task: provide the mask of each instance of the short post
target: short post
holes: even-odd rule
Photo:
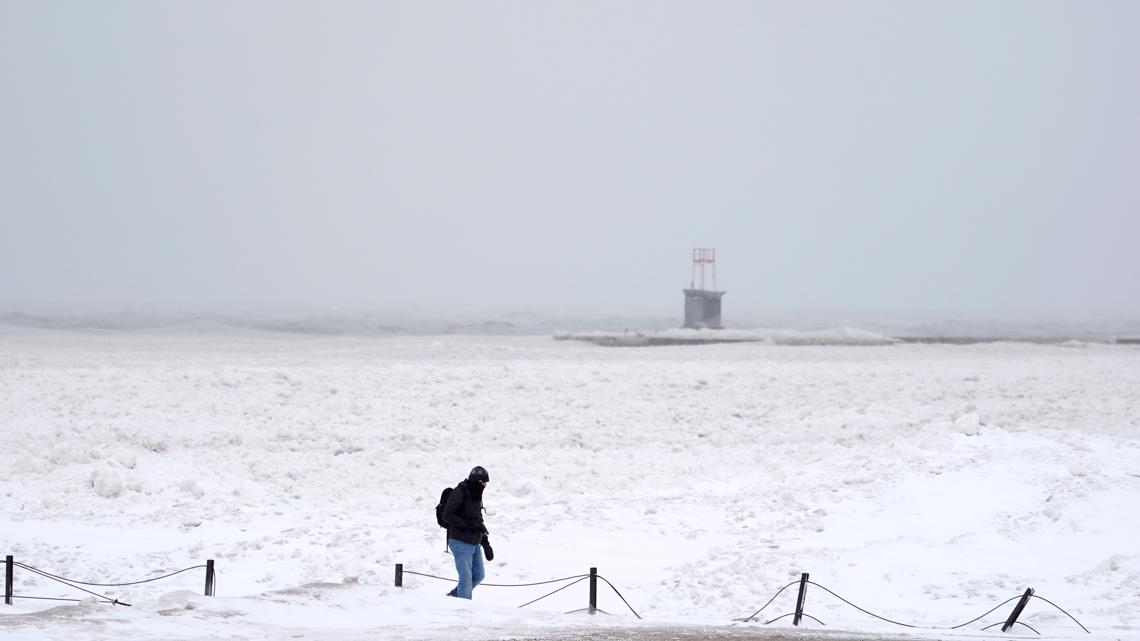
[[[589,574],[589,614],[596,614],[597,608],[597,567],[591,567]]]
[[[802,618],[805,602],[807,585],[809,578],[809,573],[802,573],[800,583],[796,607],[793,620],[793,625],[798,626]]]
[[[207,596],[214,596],[215,578],[214,559],[208,559],[206,565],[206,573],[204,595]]]
[[[403,577],[403,564],[398,562],[395,566],[395,587],[402,587]]]
[[[1016,622],[1018,618],[1026,606],[1030,598],[1034,593],[1033,588],[1028,588],[1022,596],[1018,603],[1008,617],[1002,628],[1003,633],[1009,630]]]
[[[5,580],[4,601],[7,606],[12,604],[14,577],[14,560],[12,555],[7,555],[5,562]]]

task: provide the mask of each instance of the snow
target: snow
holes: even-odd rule
[[[649,331],[632,331],[616,332],[601,330],[585,332],[556,331],[555,338],[559,340],[579,340],[607,345],[636,346],[673,344],[737,342],[762,342],[775,345],[848,345],[877,346],[893,344],[899,340],[883,334],[850,327],[839,327],[819,330],[770,329],[732,329],[674,328]]]
[[[56,575],[97,583],[133,581],[217,560],[217,597],[204,597],[202,569],[138,586],[90,588],[134,606],[22,600],[0,608],[0,635],[16,639],[442,639],[559,638],[667,630],[666,637],[791,629],[790,617],[771,624],[739,623],[802,573],[866,610],[933,630],[904,629],[870,617],[811,586],[806,611],[833,629],[876,635],[975,637],[982,626],[1005,620],[1012,602],[972,626],[948,631],[1029,588],[1067,610],[1099,638],[1140,639],[1140,348],[1122,345],[981,344],[783,345],[778,341],[620,349],[538,336],[301,337],[278,334],[65,333],[42,331],[0,333],[1,553]],[[472,603],[442,597],[451,584],[408,574],[403,589],[393,587],[394,567],[447,577],[455,574],[432,512],[441,489],[458,481],[477,463],[490,469],[487,521],[496,553],[487,582],[522,583],[582,575],[595,566],[645,619],[639,622],[603,582],[598,605],[612,617],[565,613],[587,606],[585,582],[519,610],[517,606],[563,585],[477,589]],[[1074,622],[1041,600],[1033,600],[1020,619],[1052,638],[1087,638]],[[16,596],[90,597],[17,567]],[[794,610],[795,587],[787,590],[758,617],[767,620]]]

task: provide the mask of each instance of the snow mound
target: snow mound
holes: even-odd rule
[[[123,480],[117,472],[105,469],[94,472],[91,477],[90,482],[96,494],[105,498],[113,498],[118,496],[123,492],[124,486]]]

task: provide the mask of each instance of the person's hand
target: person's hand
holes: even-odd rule
[[[481,544],[486,560],[490,561],[494,559],[494,553],[489,541],[488,537],[484,535],[481,540]]]

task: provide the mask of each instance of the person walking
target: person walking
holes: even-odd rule
[[[493,560],[493,551],[490,545],[483,519],[482,495],[490,479],[487,470],[479,465],[471,470],[467,479],[459,483],[449,495],[443,510],[442,518],[447,527],[447,544],[454,558],[458,576],[458,584],[448,595],[471,600],[473,590],[485,577],[483,552],[488,560]]]

